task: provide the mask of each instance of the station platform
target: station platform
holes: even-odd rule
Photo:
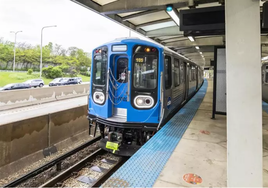
[[[205,187],[227,187],[227,153],[226,116],[220,115],[216,115],[216,119],[211,119],[212,113],[213,84],[212,80],[205,80],[203,86],[191,100],[152,138],[139,150],[117,171],[101,186],[104,187],[190,187],[194,186]],[[263,178],[264,186],[268,186],[268,103],[267,105],[267,112],[263,111],[263,136],[264,140],[263,165]]]

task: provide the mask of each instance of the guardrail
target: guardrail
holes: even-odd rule
[[[85,96],[89,94],[89,84],[81,84],[77,85],[62,86],[52,87],[48,87],[32,89],[28,89],[9,91],[4,91],[0,92],[0,111],[5,110],[21,107],[32,105],[45,103],[65,99],[77,97],[81,96]]]

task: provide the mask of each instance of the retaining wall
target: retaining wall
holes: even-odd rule
[[[87,105],[78,107],[54,113],[40,116],[29,119],[11,123],[5,124],[0,126],[0,179],[6,176],[10,173],[25,167],[33,162],[38,160],[44,157],[49,152],[52,147],[54,151],[58,149],[57,144],[67,139],[73,141],[77,141],[83,138],[79,135],[83,133],[85,139],[88,135],[87,134],[88,130],[87,109]],[[17,165],[8,165],[17,161],[21,162],[15,164]]]

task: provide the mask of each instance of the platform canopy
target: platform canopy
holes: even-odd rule
[[[201,36],[195,37],[195,41],[191,41],[181,32],[179,27],[173,20],[166,11],[167,5],[171,5],[180,12],[180,10],[192,8],[198,8],[219,6],[224,4],[224,0],[71,0],[112,20],[140,33],[145,36],[181,54],[202,66],[210,66],[210,62],[214,59],[214,46],[225,45],[225,35],[219,35]],[[268,56],[268,39],[267,35],[261,36],[262,44],[262,56]],[[260,10],[262,7],[263,2],[260,2]],[[196,48],[197,45],[199,49]]]

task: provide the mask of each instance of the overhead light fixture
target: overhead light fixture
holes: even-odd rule
[[[195,40],[194,37],[190,36],[188,36],[188,39],[192,42],[196,41]]]
[[[173,20],[179,27],[180,24],[180,20],[178,14],[177,9],[173,9],[172,5],[168,5],[166,8],[166,11]]]
[[[200,49],[199,46],[194,47],[197,49]]]
[[[200,52],[201,55],[204,53]]]
[[[264,57],[260,60],[264,61],[268,60],[268,56]]]

